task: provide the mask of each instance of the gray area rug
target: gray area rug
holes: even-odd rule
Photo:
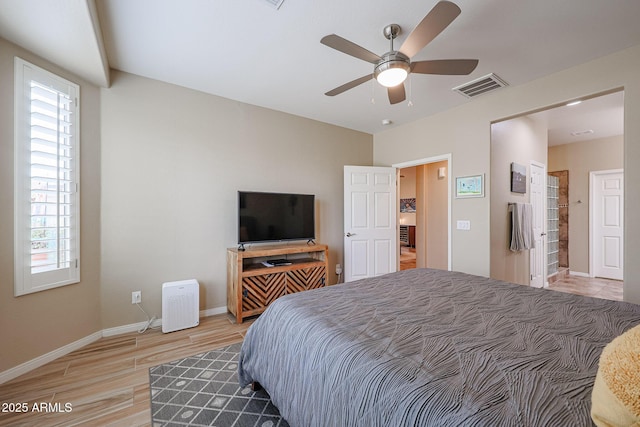
[[[253,392],[250,387],[239,388],[237,376],[237,362],[241,344],[240,343],[157,366],[149,369],[150,383],[152,426],[175,426],[260,427],[288,427],[288,423],[281,417],[277,408],[271,403],[269,395],[263,390]]]

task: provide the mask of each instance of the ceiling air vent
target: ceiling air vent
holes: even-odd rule
[[[468,98],[472,98],[477,96],[494,90],[502,87],[509,86],[506,82],[496,75],[492,73],[459,86],[452,88],[452,90],[457,92]]]

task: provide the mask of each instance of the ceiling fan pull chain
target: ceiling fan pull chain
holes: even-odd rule
[[[375,104],[375,88],[376,84],[375,83],[375,79],[371,79],[372,94],[371,99],[371,104]]]
[[[410,73],[408,77],[409,96],[408,98],[409,98],[407,105],[408,107],[412,107],[414,105],[412,101],[412,79]]]

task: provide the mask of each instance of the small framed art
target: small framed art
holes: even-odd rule
[[[400,212],[403,213],[415,213],[416,211],[416,199],[414,198],[402,198],[404,199],[400,199]]]
[[[479,175],[475,175],[462,177],[456,177],[456,198],[463,198],[484,197],[484,173]]]
[[[511,192],[519,193],[523,194],[526,193],[526,183],[527,177],[526,170],[526,166],[518,164],[514,162],[511,165]]]

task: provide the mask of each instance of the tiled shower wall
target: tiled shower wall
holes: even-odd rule
[[[558,260],[560,268],[569,268],[569,262],[568,250],[569,242],[569,170],[564,170],[562,171],[550,172],[549,175],[558,178]]]

